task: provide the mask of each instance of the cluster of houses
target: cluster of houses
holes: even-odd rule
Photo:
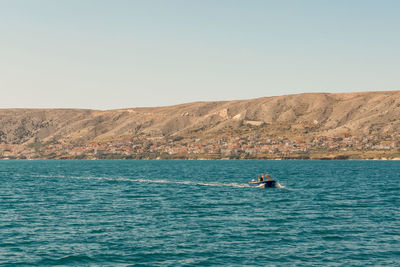
[[[396,134],[385,136],[377,136],[373,135],[365,136],[352,136],[348,134],[344,134],[336,137],[328,137],[324,136],[314,137],[293,138],[283,137],[268,137],[256,135],[251,135],[238,137],[230,136],[210,139],[188,138],[181,137],[172,139],[158,138],[126,139],[117,141],[101,142],[95,142],[81,145],[75,144],[67,144],[51,143],[36,145],[10,145],[0,144],[0,158],[26,158],[30,159],[39,158],[104,158],[116,156],[120,158],[137,158],[141,156],[145,156],[145,158],[156,158],[162,155],[193,155],[214,154],[222,157],[234,154],[259,155],[266,154],[277,154],[282,155],[308,153],[314,151],[328,152],[331,151],[349,151],[394,150],[399,149],[400,134]]]

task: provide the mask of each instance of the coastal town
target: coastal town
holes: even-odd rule
[[[53,142],[42,143],[36,142],[25,145],[0,144],[0,159],[7,159],[400,159],[400,133],[384,136],[371,135],[363,136],[352,136],[346,132],[339,136],[329,137],[325,136],[288,138],[284,136],[280,137],[263,136],[252,134],[245,136],[230,136],[204,139],[178,136],[173,138],[150,137],[144,138],[129,138],[104,142],[92,142],[84,144],[73,144]]]

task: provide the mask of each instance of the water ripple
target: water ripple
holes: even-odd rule
[[[111,266],[152,265],[173,266],[188,265],[211,266],[225,265],[232,266],[290,266],[371,265],[400,266],[400,219],[399,185],[400,164],[396,162],[318,161],[78,161],[0,161],[0,265],[55,266],[107,265]],[[247,182],[266,169],[286,188],[265,189],[250,188]]]

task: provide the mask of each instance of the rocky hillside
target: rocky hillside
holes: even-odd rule
[[[148,108],[138,108],[102,111],[96,110],[62,109],[0,109],[0,144],[27,144],[36,142],[83,143],[98,141],[106,141],[140,137],[147,138],[156,137],[193,136],[205,138],[216,135],[231,135],[242,130],[258,132],[261,128],[266,133],[291,137],[306,136],[333,136],[345,133],[356,135],[372,134],[383,135],[391,134],[400,130],[400,91],[351,93],[341,94],[314,93],[261,98],[248,100],[213,102],[198,102],[166,107]]]

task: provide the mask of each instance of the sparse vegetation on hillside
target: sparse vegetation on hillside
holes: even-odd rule
[[[398,155],[400,120],[400,91],[385,92],[354,93],[346,94],[302,94],[237,101],[191,103],[169,107],[130,109],[103,111],[67,109],[28,110],[20,109],[0,109],[0,156],[9,158],[13,157],[94,158],[227,158],[237,159],[268,158],[358,158],[372,157],[365,151],[377,151],[376,155],[392,158]]]

